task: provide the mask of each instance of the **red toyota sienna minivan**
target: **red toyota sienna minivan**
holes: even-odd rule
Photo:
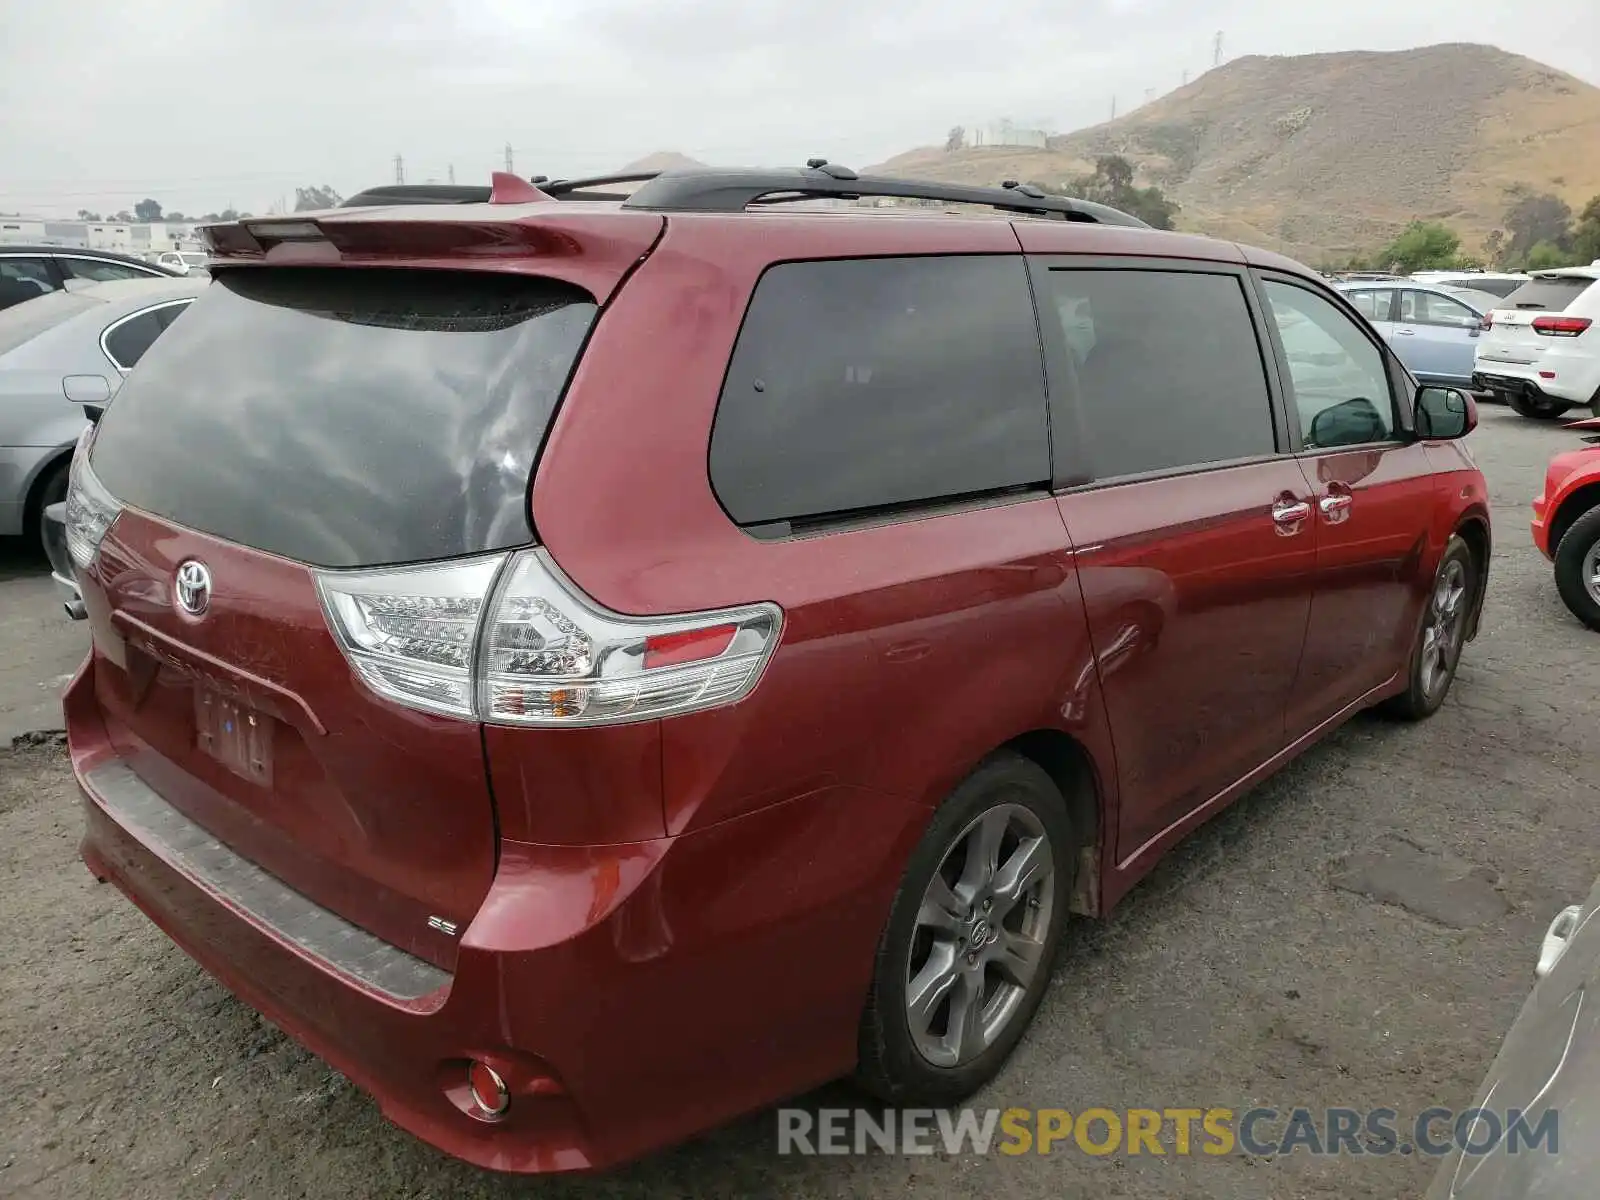
[[[73,767],[86,799],[83,856],[224,985],[373,1095],[389,1119],[448,1152],[489,1168],[527,1172],[606,1167],[845,1074],[890,1103],[950,1104],[994,1076],[1038,1008],[1068,913],[1101,916],[1186,832],[1356,712],[1379,703],[1412,720],[1437,709],[1477,623],[1491,549],[1485,482],[1459,441],[1477,422],[1470,398],[1416,385],[1357,312],[1309,271],[1276,255],[1146,227],[1116,212],[1020,187],[961,188],[864,178],[819,162],[801,171],[662,174],[623,199],[593,181],[368,195],[352,208],[213,227],[213,284],[141,362],[74,457],[67,531],[94,645],[65,698]],[[872,213],[850,203],[865,195],[925,201]],[[835,212],[782,204],[822,197]]]

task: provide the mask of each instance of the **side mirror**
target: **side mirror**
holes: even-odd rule
[[[1415,399],[1415,424],[1418,437],[1425,440],[1453,440],[1465,437],[1477,427],[1477,413],[1475,403],[1469,395],[1459,389],[1428,386],[1418,388]]]

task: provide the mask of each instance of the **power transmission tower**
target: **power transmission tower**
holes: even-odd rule
[[[509,142],[504,145],[504,168],[507,173],[514,173],[513,160],[513,149]]]
[[[1187,86],[1190,74],[1189,70],[1185,69],[1182,74],[1182,85]]]
[[[1156,88],[1145,88],[1145,104],[1150,102],[1155,98],[1156,92]]]
[[[1223,56],[1224,32],[1219,30],[1214,36],[1213,55],[1213,66],[1220,66]]]
[[[1111,108],[1111,119],[1115,121],[1117,114],[1117,99],[1115,95],[1112,97]]]
[[[393,160],[395,172],[395,183],[402,186],[405,182],[404,175],[403,160],[401,155],[397,153]]]
[[[455,174],[453,164],[452,162],[448,167],[447,174],[448,182],[453,185],[455,182]]]

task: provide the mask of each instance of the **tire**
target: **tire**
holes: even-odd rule
[[[1478,567],[1466,542],[1457,535],[1452,535],[1442,556],[1412,650],[1407,690],[1384,704],[1383,712],[1400,720],[1417,721],[1432,716],[1443,703],[1453,682],[1464,645],[1470,607],[1478,582]],[[1447,630],[1441,646],[1440,624]]]
[[[27,510],[27,532],[35,548],[42,554],[45,550],[44,512],[48,507],[66,498],[70,465],[70,460],[51,467],[41,476]]]
[[[1553,420],[1562,415],[1568,407],[1565,403],[1548,398],[1527,393],[1509,393],[1508,403],[1517,414],[1526,418],[1541,420]]]
[[[942,1107],[960,1102],[994,1077],[1023,1036],[1047,988],[1066,916],[1079,851],[1065,801],[1047,773],[1031,760],[1004,751],[983,762],[940,806],[911,857],[880,940],[870,990],[860,1023],[856,1084],[888,1104]],[[999,836],[997,853],[986,856],[981,847]],[[999,866],[997,871],[983,871],[985,857]],[[1007,875],[1025,886],[1007,888]]]
[[[1554,572],[1556,584],[1562,599],[1572,613],[1590,629],[1600,632],[1600,505],[1582,515],[1568,527],[1557,546],[1554,558]]]

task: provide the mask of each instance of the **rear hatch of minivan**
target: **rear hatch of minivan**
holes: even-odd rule
[[[106,509],[98,547],[78,548],[94,642],[94,697],[116,757],[172,808],[295,891],[387,941],[446,969],[493,879],[497,854],[496,819],[478,723],[451,692],[451,672],[470,663],[469,630],[482,599],[441,598],[431,581],[449,576],[487,590],[496,552],[532,543],[528,494],[539,448],[608,290],[601,271],[585,289],[520,261],[511,271],[384,265],[217,265],[213,284],[131,375],[95,430],[72,487],[80,510]],[[355,604],[368,628],[429,658],[433,673],[368,670],[336,631],[334,605]],[[646,229],[615,274],[652,244]]]
[[[1562,316],[1570,306],[1596,284],[1594,278],[1576,274],[1537,274],[1510,295],[1490,313],[1477,355],[1480,370],[1493,372],[1496,363],[1521,369],[1513,374],[1526,375],[1529,368],[1536,368],[1556,337],[1564,336]]]

